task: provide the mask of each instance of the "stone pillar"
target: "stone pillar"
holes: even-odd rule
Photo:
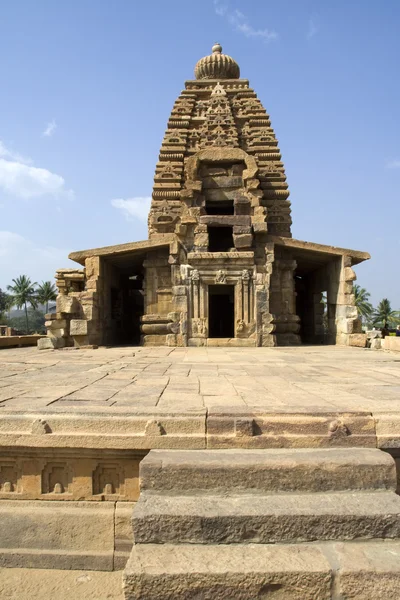
[[[59,291],[56,301],[56,313],[46,314],[46,320],[45,325],[47,329],[47,336],[51,341],[51,345],[55,348],[61,348],[74,345],[73,330],[74,322],[80,319],[82,314],[82,309],[80,299],[85,286],[85,269],[61,269],[56,272],[56,284]]]
[[[343,345],[352,345],[366,347],[366,334],[362,334],[362,329],[361,320],[358,316],[358,312],[355,303],[355,299],[353,291],[353,283],[356,279],[356,275],[351,265],[351,257],[344,255],[339,264],[338,291],[337,296],[335,321],[336,327],[336,343]],[[329,301],[329,293],[328,295],[328,303]]]
[[[274,266],[271,278],[271,293],[270,310],[276,338],[277,345],[300,345],[300,339],[299,332],[300,328],[300,320],[296,313],[294,277],[294,272],[296,268],[296,261],[285,258],[275,258]]]

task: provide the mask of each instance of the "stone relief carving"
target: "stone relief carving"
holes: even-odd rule
[[[249,270],[245,269],[244,269],[241,274],[241,279],[242,277],[243,282],[249,282],[251,277],[250,272]]]
[[[0,492],[5,493],[13,493],[17,492],[18,478],[18,474],[15,466],[10,464],[11,465],[4,465],[0,466]]]
[[[93,473],[93,494],[96,495],[101,494],[108,495],[112,495],[116,494],[120,495],[124,494],[123,486],[124,480],[123,470],[118,465],[110,464],[99,464]]]
[[[213,89],[205,114],[206,120],[199,131],[200,133],[200,139],[198,145],[199,148],[204,148],[210,146],[218,146],[222,147],[227,146],[234,147],[238,147],[238,136],[229,101],[226,92],[219,82]]]
[[[42,472],[42,494],[61,494],[68,493],[72,478],[70,470],[66,463],[47,463]]]
[[[197,269],[193,269],[191,272],[190,279],[191,277],[192,282],[199,282],[200,280],[200,274],[198,270]]]
[[[225,284],[226,282],[227,275],[226,271],[219,269],[216,273],[215,281],[218,283]]]
[[[160,422],[156,420],[149,420],[146,424],[145,430],[145,434],[147,435],[158,436],[164,435],[166,434],[165,430]]]
[[[241,319],[240,318],[237,322],[237,326],[236,327],[237,333],[243,333],[245,329],[246,326],[244,321]]]
[[[191,323],[192,327],[192,335],[194,336],[207,337],[207,319],[205,318],[198,318],[196,319],[192,319]]]
[[[36,435],[42,435],[51,433],[51,429],[46,420],[42,419],[37,419],[32,423],[31,430],[31,434]]]

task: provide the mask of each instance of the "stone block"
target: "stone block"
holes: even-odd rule
[[[253,225],[253,231],[256,233],[267,233],[268,231],[268,224],[265,222],[259,223],[253,222],[252,227]]]
[[[337,297],[337,305],[345,305],[354,306],[355,301],[355,297],[354,294],[351,294],[339,293]]]
[[[186,286],[182,285],[178,286],[173,286],[172,291],[173,295],[178,296],[182,295],[185,296],[186,294],[186,290],[187,290]]]
[[[252,246],[253,238],[252,234],[241,234],[239,235],[235,235],[233,236],[234,244],[236,248],[248,248]]]
[[[251,234],[251,226],[234,226],[233,229],[233,234]]]
[[[53,330],[58,329],[65,329],[67,326],[67,321],[64,319],[58,319],[56,320],[46,321],[45,324],[46,328],[49,329]]]
[[[235,188],[239,188],[243,186],[243,181],[242,177],[238,176],[221,176],[211,177],[209,176],[202,179],[202,188],[205,189]]]
[[[100,274],[101,264],[100,257],[96,256],[94,256],[86,258],[85,262],[86,276],[87,279],[96,279],[98,278]]]
[[[355,281],[357,278],[356,274],[352,268],[350,267],[344,267],[343,272],[343,279],[346,281]]]
[[[370,348],[378,350],[382,348],[382,339],[380,338],[372,338],[370,342]]]
[[[203,247],[207,248],[209,244],[209,238],[208,234],[202,234],[204,233],[200,234],[195,234],[194,239],[194,244],[199,247]]]
[[[0,567],[34,567],[39,568],[113,570],[114,540],[114,502],[69,502],[67,507],[65,501],[10,501],[2,500],[0,504],[0,515],[2,522],[7,522],[7,527],[2,528],[0,534]]]
[[[57,346],[57,342],[55,338],[49,337],[45,337],[40,339],[37,341],[37,346],[39,350],[55,349]]]
[[[56,340],[57,347],[64,347],[65,343],[65,338],[68,337],[68,331],[65,329],[52,329],[48,331],[48,337],[49,337]]]
[[[80,309],[80,305],[76,297],[73,297],[65,295],[58,295],[56,301],[56,306],[57,312],[62,313],[71,314],[78,313]]]
[[[336,308],[336,317],[337,319],[342,318],[346,319],[349,318],[357,318],[358,316],[358,312],[356,307],[354,306],[342,305],[337,305]]]
[[[205,224],[209,226],[250,226],[251,220],[250,216],[242,215],[208,215],[200,217],[200,223]]]
[[[143,345],[146,346],[162,346],[166,345],[166,335],[144,335],[143,338]]]
[[[124,568],[131,552],[133,543],[132,520],[132,514],[135,503],[131,502],[117,502],[115,510],[115,543],[114,566],[114,570],[119,570]]]
[[[396,473],[395,462],[391,456],[375,448],[352,448],[351,452],[344,448],[302,448],[289,449],[255,450],[195,450],[184,451],[153,450],[142,460],[140,467],[141,491],[155,493],[159,490],[168,493],[198,494],[199,490],[208,490],[216,493],[229,492],[241,493],[251,489],[256,494],[263,492],[277,493],[292,492],[342,492],[348,490],[376,490],[383,491],[396,489]]]
[[[140,600],[176,598],[180,600],[192,600],[196,598],[218,598],[244,600],[251,600],[268,596],[290,600],[326,600],[330,598],[331,578],[331,568],[327,560],[318,548],[305,545],[301,546],[249,544],[237,545],[200,545],[142,544],[134,546],[124,573],[124,584],[125,600]]]
[[[292,543],[318,541],[378,538],[394,539],[400,536],[400,498],[393,492],[356,492],[314,494],[280,494],[252,495],[251,502],[247,493],[190,495],[142,494],[133,513],[133,527],[135,542],[144,544],[185,543],[239,544],[244,542],[243,535],[245,530],[245,543]]]
[[[366,347],[367,339],[367,338],[366,334],[356,333],[352,334],[349,334],[348,339],[349,337],[349,346],[359,347],[364,348]]]
[[[340,598],[397,600],[399,596],[400,582],[400,541],[371,541],[364,543],[338,543],[333,546],[333,550],[338,562],[338,573],[336,577],[337,582],[335,587]]]
[[[70,322],[70,335],[73,336],[86,336],[88,332],[88,322],[87,320],[79,319],[72,319]]]
[[[400,337],[396,336],[386,336],[383,341],[384,341],[384,346],[385,350],[389,350],[393,352],[400,352]]]

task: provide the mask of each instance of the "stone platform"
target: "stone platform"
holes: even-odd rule
[[[288,473],[289,482],[297,472],[293,460],[305,460],[306,473],[318,470],[315,453],[308,467],[301,448],[343,452],[334,459],[343,463],[342,477],[356,489],[354,476],[361,472],[354,453],[357,448],[388,450],[396,459],[400,454],[400,359],[397,353],[354,348],[308,346],[292,348],[147,348],[126,347],[77,350],[38,351],[32,348],[0,350],[0,505],[3,521],[9,523],[0,536],[0,567],[45,568],[104,571],[122,570],[132,550],[132,512],[139,497],[139,465],[151,449],[189,451],[199,474],[204,451],[244,449],[235,461],[234,486],[238,472],[251,473],[247,466],[243,471],[239,458],[258,451],[263,465],[268,452],[270,472]],[[394,546],[397,554],[398,511],[383,491],[364,494],[361,500],[328,494],[323,521],[329,516],[335,530],[343,521],[343,533],[351,523],[357,524],[357,532],[369,530],[373,522],[379,539],[386,537],[388,519],[392,519]],[[260,500],[254,519],[268,523],[277,518],[285,530],[286,515],[294,516],[289,497],[280,507]],[[182,524],[205,518],[184,499],[178,501],[176,512]],[[316,499],[310,497],[307,506],[297,506],[299,523],[314,518]],[[373,467],[382,485],[386,473],[383,466]],[[270,541],[278,531],[275,526],[264,535]],[[8,570],[0,574],[0,585],[9,579]],[[296,454],[275,456],[279,448]],[[240,531],[240,514],[232,508]],[[329,566],[323,564],[324,577],[329,577]],[[155,509],[164,515],[161,499]],[[301,477],[296,480],[296,491],[303,494],[299,487]],[[325,540],[317,531],[313,539]],[[276,517],[273,510],[287,510]],[[360,474],[365,484],[370,475]],[[242,513],[248,518],[246,501]],[[140,502],[136,522],[141,519]],[[333,486],[332,473],[327,471],[329,480]],[[224,454],[217,452],[219,462]]]
[[[35,449],[54,448],[71,451],[75,448],[117,451],[144,451],[154,448],[184,448],[322,446],[342,445],[375,447],[391,449],[400,448],[400,359],[397,353],[330,346],[305,346],[289,348],[149,348],[125,347],[91,350],[36,351],[33,347],[0,351],[0,448],[21,447]],[[136,492],[135,484],[131,484],[130,500]]]

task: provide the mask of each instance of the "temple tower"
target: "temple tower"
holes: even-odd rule
[[[193,247],[208,248],[206,237],[209,229],[228,224],[220,220],[207,221],[203,218],[211,215],[229,216],[229,226],[233,228],[233,246],[238,250],[252,247],[262,235],[268,233],[291,238],[291,225],[289,193],[278,143],[269,116],[246,79],[240,79],[239,66],[231,57],[223,54],[220,44],[214,44],[211,55],[199,60],[195,68],[196,79],[187,81],[184,89],[174,104],[157,163],[149,222],[149,238],[166,233],[175,233]]]

